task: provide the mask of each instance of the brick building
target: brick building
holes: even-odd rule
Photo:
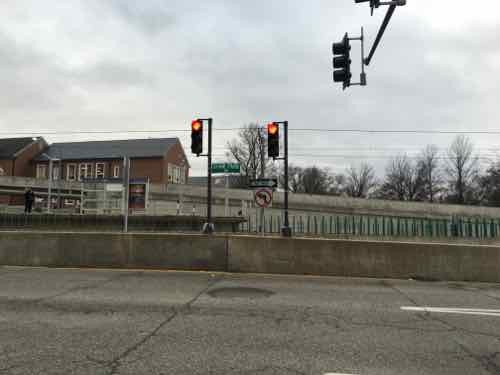
[[[0,176],[12,176],[23,177],[34,176],[35,171],[32,161],[40,152],[47,148],[47,142],[41,137],[35,138],[27,137],[25,138],[16,138],[0,139]],[[0,195],[0,204],[19,204],[19,201],[23,201],[18,197],[12,197],[9,195]]]
[[[69,181],[88,179],[123,178],[123,158],[128,157],[131,161],[131,179],[149,179],[150,183],[167,184],[186,184],[189,174],[189,164],[181,143],[178,138],[164,138],[162,139],[143,139],[125,140],[55,143],[49,146],[33,159],[32,177],[41,178],[48,178],[49,162],[52,158],[54,180],[63,179]]]

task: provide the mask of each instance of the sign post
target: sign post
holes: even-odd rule
[[[229,199],[228,195],[229,183],[229,174],[239,174],[241,169],[240,164],[236,163],[212,163],[212,174],[225,174],[225,186],[226,190],[225,205],[225,217],[229,216]]]

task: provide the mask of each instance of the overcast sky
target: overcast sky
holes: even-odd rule
[[[500,14],[500,3],[496,0],[483,0],[480,7],[472,2],[445,0],[409,0],[407,6],[398,8],[384,39],[368,70],[368,87],[355,87],[343,92],[340,85],[332,83],[331,43],[340,40],[345,32],[357,37],[363,25],[370,48],[386,9],[382,7],[370,18],[368,4],[355,4],[353,0],[214,0],[203,2],[192,0],[1,0],[0,6],[0,129],[3,137],[16,135],[16,131],[29,131],[34,135],[44,135],[49,142],[76,140],[178,136],[189,152],[189,132],[175,133],[168,130],[189,129],[191,118],[212,116],[218,128],[238,127],[248,123],[288,119],[291,128],[434,129],[445,130],[495,130],[500,129]],[[337,172],[362,161],[362,156],[376,155],[369,159],[380,168],[387,160],[377,158],[405,151],[412,155],[428,143],[435,143],[444,149],[454,136],[397,135],[313,134],[291,132],[290,153],[301,155],[291,159],[294,164],[328,166]],[[66,130],[141,130],[162,131],[141,134],[83,135],[45,135],[49,132]],[[493,156],[500,145],[500,136],[471,136],[480,155]],[[215,133],[215,161],[223,160],[224,144],[236,134],[230,132]],[[206,160],[190,157],[194,175],[203,174]],[[354,44],[354,80],[359,76],[358,45]]]

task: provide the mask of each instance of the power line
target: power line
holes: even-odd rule
[[[409,130],[370,129],[350,129],[346,128],[338,129],[329,128],[324,129],[316,128],[296,128],[290,127],[288,131],[295,132],[326,133],[347,133],[370,134],[425,134],[429,135],[433,134],[454,135],[500,135],[500,130],[417,130],[413,129]],[[164,129],[160,130],[156,129],[133,130],[129,129],[107,130],[52,130],[42,131],[38,130],[34,131],[1,131],[0,135],[31,135],[35,134],[52,135],[65,135],[88,134],[135,134],[158,133],[187,133],[191,131],[188,127],[184,129]],[[218,131],[222,132],[244,130],[244,127],[232,127],[230,128],[214,128],[214,131]],[[260,128],[265,129],[265,127]]]
[[[386,130],[354,129],[328,129],[306,128],[290,128],[289,131],[318,133],[316,132],[348,133],[373,134],[430,134],[465,135],[500,135],[500,130]]]
[[[187,133],[192,131],[189,129],[167,129],[163,130],[72,130],[50,131],[18,131],[0,132],[0,135],[31,135],[35,134],[50,135],[67,135],[90,134],[136,134],[159,133]],[[213,129],[219,131],[230,131],[239,130],[236,128],[230,129],[226,128],[224,129]]]

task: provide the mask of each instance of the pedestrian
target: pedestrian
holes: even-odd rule
[[[26,190],[24,195],[25,199],[25,213],[31,213],[33,205],[35,199],[35,195],[31,188],[29,186]]]

